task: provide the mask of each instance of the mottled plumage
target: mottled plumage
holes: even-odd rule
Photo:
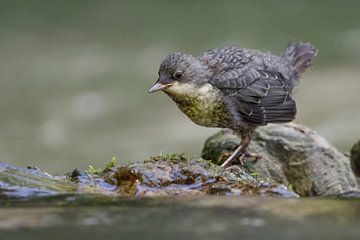
[[[268,123],[282,123],[292,121],[296,114],[296,105],[292,97],[292,93],[297,84],[301,73],[310,66],[312,57],[316,55],[317,50],[308,43],[291,43],[280,56],[254,50],[231,47],[218,48],[209,50],[197,57],[188,54],[176,53],[171,54],[165,58],[160,67],[158,80],[150,92],[162,90],[173,99],[178,106],[194,123],[208,127],[230,128],[242,137],[241,145],[225,164],[227,164],[235,158],[244,153],[254,130],[258,126],[262,126]]]

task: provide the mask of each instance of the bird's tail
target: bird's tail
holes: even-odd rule
[[[306,69],[312,65],[311,60],[317,54],[318,50],[313,46],[309,43],[299,42],[290,42],[284,51],[281,55],[284,58],[294,67],[297,75],[305,71],[305,69]]]

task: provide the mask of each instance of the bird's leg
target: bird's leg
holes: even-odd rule
[[[241,140],[240,144],[235,150],[221,165],[222,167],[226,167],[227,166],[239,157],[242,157],[246,152],[246,150],[249,144],[250,144],[251,138],[249,134],[248,134],[241,136]]]

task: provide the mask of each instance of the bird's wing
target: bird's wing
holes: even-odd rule
[[[219,74],[225,72],[230,69],[235,68],[242,68],[246,65],[252,62],[252,58],[258,54],[258,51],[254,50],[244,49],[233,47],[226,47],[220,48],[211,49],[203,53],[199,58],[213,70],[215,74]]]
[[[231,68],[216,75],[210,81],[210,83],[219,89],[224,96],[231,112],[242,121],[256,125],[265,125],[268,123],[276,123],[289,122],[295,118],[296,110],[296,106],[294,101],[291,97],[285,79],[276,71],[249,69],[245,71],[239,68]]]

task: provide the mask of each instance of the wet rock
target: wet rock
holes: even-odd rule
[[[34,167],[23,168],[11,165],[11,164],[0,162],[0,198],[22,198],[41,197],[55,195],[74,193],[100,194],[109,195],[114,195],[115,186],[108,183],[101,177],[89,175],[83,171],[75,170],[70,174],[58,175],[52,175],[38,168]]]
[[[351,170],[349,158],[331,146],[328,142],[312,131],[305,127],[293,124],[284,125],[271,125],[257,129],[248,150],[261,156],[257,162],[253,162],[248,159],[244,159],[245,165],[236,164],[228,168],[224,168],[219,166],[224,159],[239,144],[239,139],[230,131],[221,131],[207,140],[203,151],[202,158],[189,158],[182,154],[163,155],[151,158],[143,162],[120,166],[115,166],[115,159],[111,160],[102,170],[91,167],[86,171],[75,169],[72,173],[53,176],[35,167],[23,168],[0,162],[0,198],[33,197],[66,194],[93,194],[107,196],[148,197],[203,195],[258,196],[277,196],[281,197],[316,196],[360,197],[360,191],[354,174]],[[357,144],[351,154],[353,166],[355,173],[359,162]]]
[[[37,168],[33,167],[23,168],[0,162],[0,198],[24,197],[46,196],[64,193],[72,192],[76,191],[77,186],[65,180],[60,177],[56,177],[49,174]]]
[[[255,162],[245,158],[246,168],[256,173],[260,178],[272,180],[292,187],[300,196],[338,196],[347,195],[358,196],[360,192],[356,179],[351,169],[349,158],[329,144],[325,139],[306,127],[290,123],[292,124],[274,125],[270,125],[258,128],[249,147],[249,151],[260,155],[262,158]],[[202,158],[210,160],[217,164],[221,164],[225,158],[239,143],[239,138],[230,131],[224,130],[207,139],[202,154]],[[359,155],[353,154],[354,158]],[[357,161],[353,160],[354,163],[360,163]]]
[[[4,164],[0,171],[0,197],[25,197],[44,196],[69,193],[96,194],[115,196],[140,197],[144,196],[148,197],[206,195],[263,196],[299,197],[285,186],[258,178],[242,168],[236,166],[226,169],[203,159],[196,159],[188,158],[183,155],[172,154],[170,155],[154,157],[146,161],[125,166],[106,168],[102,171],[97,171],[91,174],[76,169],[71,174],[54,176],[46,173],[38,169],[34,170],[27,169]]]
[[[109,173],[111,179],[115,179],[115,182],[118,187],[117,190],[121,195],[132,196],[154,196],[189,195],[202,195],[206,194],[227,195],[258,195],[290,197],[296,197],[298,195],[287,189],[284,185],[275,184],[254,178],[250,173],[239,167],[225,169],[208,161],[201,159],[194,159],[188,158],[183,155],[172,154],[172,155],[154,157],[147,161],[130,165],[126,167],[120,167]]]

